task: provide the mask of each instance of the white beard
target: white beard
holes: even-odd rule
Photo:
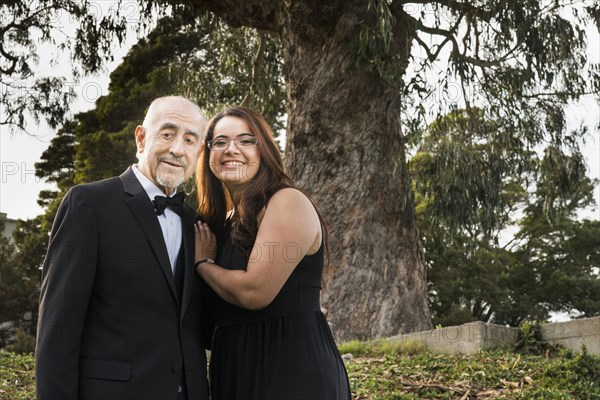
[[[168,190],[173,190],[175,189],[184,182],[184,176],[183,172],[179,174],[170,173],[163,171],[161,171],[159,167],[156,177],[158,184]]]

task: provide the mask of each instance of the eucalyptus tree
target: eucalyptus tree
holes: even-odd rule
[[[491,120],[501,117],[532,142],[563,140],[564,104],[582,94],[599,91],[600,79],[597,66],[588,65],[584,27],[591,22],[599,23],[600,6],[587,2],[564,2],[557,0],[500,1],[406,0],[331,0],[281,1],[259,0],[190,0],[192,6],[214,12],[233,26],[248,26],[280,37],[286,86],[287,126],[286,166],[295,179],[312,193],[330,224],[330,267],[324,300],[337,335],[345,338],[385,336],[432,327],[427,302],[426,274],[407,164],[407,148],[428,115],[446,111],[452,106],[441,100],[428,107],[427,101],[439,93],[446,100],[456,88],[465,108],[477,104]],[[447,62],[447,68],[434,83],[428,74],[437,62]]]
[[[595,182],[588,177],[584,161],[575,138],[583,136],[584,132],[565,132],[563,145],[538,143],[535,149],[527,140],[527,135],[512,129],[510,124],[500,120],[484,120],[482,110],[455,110],[431,124],[424,133],[418,150],[409,163],[413,181],[421,239],[425,249],[425,259],[428,269],[430,307],[435,325],[455,325],[476,320],[516,326],[525,319],[547,320],[552,312],[568,312],[576,316],[597,316],[600,310],[595,300],[600,296],[600,278],[597,271],[600,264],[600,221],[579,220],[578,213],[594,205],[593,192]]]

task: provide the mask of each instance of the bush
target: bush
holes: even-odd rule
[[[6,350],[18,354],[24,354],[33,353],[35,350],[35,337],[29,334],[21,327],[18,327],[15,333],[16,340],[10,345],[6,346]]]
[[[379,356],[387,354],[394,354],[413,355],[425,352],[426,348],[425,345],[420,342],[414,341],[407,341],[405,342],[382,339],[381,340],[369,341],[361,341],[355,340],[343,343],[339,347],[340,354],[351,354],[356,357],[365,356]]]
[[[558,350],[557,346],[551,344],[544,340],[543,341],[541,330],[541,323],[534,321],[524,321],[519,326],[519,338],[514,348],[514,350],[522,354],[542,355],[544,354],[548,355],[550,353]]]

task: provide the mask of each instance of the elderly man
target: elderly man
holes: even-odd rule
[[[198,105],[182,97],[172,96],[157,99],[150,105],[142,125],[135,127],[138,162],[118,177],[73,187],[66,195],[56,215],[44,264],[36,352],[37,397],[42,400],[95,399],[109,400],[155,399],[159,400],[208,399],[205,352],[201,342],[201,285],[194,271],[194,211],[183,203],[183,193],[176,193],[176,188],[193,174],[203,146],[206,122]]]

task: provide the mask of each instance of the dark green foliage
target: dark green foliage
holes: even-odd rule
[[[368,13],[362,26],[356,42],[356,68],[366,70],[370,72],[375,72],[391,83],[394,80],[400,80],[405,71],[408,49],[394,46],[394,28],[398,22],[392,13],[386,1],[382,0],[368,0]],[[411,26],[404,29],[415,29]]]
[[[15,314],[14,308],[15,304],[12,302],[16,300],[19,303],[23,301],[20,296],[15,297],[15,292],[21,291],[20,277],[18,274],[18,269],[16,264],[17,252],[16,246],[7,238],[2,235],[0,238],[1,251],[0,256],[0,292],[2,297],[0,303],[0,321],[10,321],[20,317],[22,313],[17,310]]]
[[[18,354],[32,354],[35,350],[35,345],[36,339],[34,335],[27,333],[22,327],[18,327],[16,331],[15,336],[15,341],[6,347],[6,351],[12,352]]]
[[[35,334],[37,317],[41,262],[47,239],[39,233],[39,224],[40,218],[27,221],[19,221],[13,235],[15,240],[0,236],[0,322],[10,321],[10,326],[0,332],[0,347],[7,345],[12,337],[19,328],[23,330],[23,334]]]
[[[474,238],[479,235],[490,236],[497,235],[497,228],[507,226],[509,213],[525,195],[524,189],[520,187],[527,178],[533,153],[529,150],[527,141],[523,136],[502,121],[487,121],[483,110],[473,109],[455,111],[437,120],[429,126],[421,146],[411,162],[415,179],[414,185],[417,192],[427,196],[433,223],[444,221],[451,232],[468,225],[477,231],[469,232]],[[508,184],[512,192],[506,191]],[[507,211],[498,213],[497,209]]]
[[[519,338],[515,346],[515,351],[525,354],[543,355],[548,353],[549,351],[557,349],[556,347],[544,341],[542,335],[541,326],[539,322],[525,320],[519,326]]]
[[[224,107],[237,104],[243,104],[262,113],[273,128],[276,137],[283,127],[282,120],[285,113],[285,93],[280,52],[281,48],[279,37],[266,33],[247,28],[232,28],[210,13],[200,17],[195,25],[188,27],[195,36],[196,46],[193,53],[178,59],[170,67],[169,71],[171,90],[196,100],[206,112],[210,116]]]
[[[576,216],[579,211],[594,204],[592,181],[588,178],[581,154],[571,135],[560,134],[566,139],[562,145],[556,144],[550,134],[547,142],[533,142],[503,120],[493,121],[485,119],[483,110],[456,110],[431,124],[423,137],[422,144],[410,163],[421,237],[424,245],[430,285],[430,306],[435,324],[454,325],[476,320],[489,321],[516,326],[525,319],[546,320],[552,312],[567,312],[586,317],[600,315],[600,280],[596,269],[600,264],[600,221],[578,221]],[[535,145],[545,149],[542,155],[532,150]],[[508,229],[516,231],[507,243]],[[585,131],[571,134],[584,136]]]
[[[75,158],[75,132],[76,124],[72,121],[67,121],[52,140],[49,146],[43,153],[39,162],[35,163],[36,172],[36,176],[45,180],[56,184],[58,190],[44,190],[39,193],[38,198],[38,204],[43,207],[47,208],[54,204],[56,209],[57,203],[62,197],[59,198],[59,193],[63,193],[74,184]]]
[[[573,218],[565,218],[552,224],[543,214],[536,217],[524,217],[522,230],[516,235],[522,246],[514,250],[514,254],[522,263],[522,272],[527,281],[531,282],[531,293],[550,310],[568,312],[579,311],[579,317],[600,315],[600,279],[596,269],[600,262],[600,221],[578,221]],[[515,297],[513,302],[518,303],[520,297]]]

